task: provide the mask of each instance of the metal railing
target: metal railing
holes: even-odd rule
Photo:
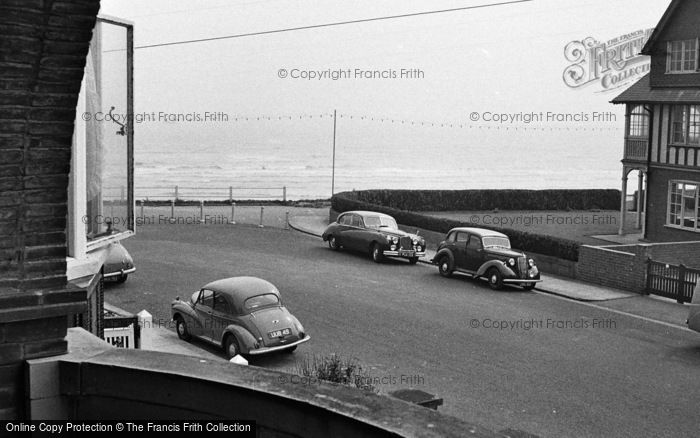
[[[193,187],[174,185],[176,186],[153,186],[149,187],[139,186],[134,189],[134,198],[138,200],[166,200],[187,201],[212,200],[233,202],[237,200],[278,200],[287,201],[287,187],[238,187],[234,186],[222,187]],[[126,185],[117,187],[108,187],[104,188],[103,196],[105,199],[125,201],[127,194]]]
[[[696,283],[700,277],[700,270],[689,268],[682,264],[678,265],[673,265],[656,261],[649,259],[647,263],[646,293],[652,294],[674,299],[679,303],[691,302]]]

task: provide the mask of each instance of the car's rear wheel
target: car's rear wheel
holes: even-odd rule
[[[438,260],[438,267],[440,275],[441,275],[445,277],[450,277],[453,273],[449,257],[446,255],[442,255]]]
[[[417,263],[419,258],[417,257],[412,257],[408,259],[410,264],[415,264]]]
[[[127,280],[128,276],[128,274],[123,274],[119,276],[118,276],[115,281],[120,284],[125,282]]]
[[[242,353],[239,346],[237,340],[234,335],[230,334],[226,338],[224,344],[224,349],[227,356],[230,359]]]
[[[179,315],[175,318],[176,326],[176,330],[178,337],[182,340],[188,341],[191,339],[191,335],[188,330],[187,326],[183,318]]]
[[[372,258],[375,263],[381,263],[384,259],[384,257],[382,251],[380,247],[377,243],[374,243],[371,248],[371,254]]]
[[[496,268],[490,268],[487,272],[487,279],[490,287],[495,290],[500,290],[503,286],[503,278],[501,272]]]
[[[527,291],[530,291],[534,289],[536,285],[536,283],[528,283],[523,286],[523,289]]]
[[[297,345],[293,346],[284,350],[282,350],[286,353],[290,354],[294,352],[297,348]]]
[[[330,237],[329,235],[328,242],[329,248],[335,251],[338,251],[340,248],[338,241],[335,236],[331,235]]]

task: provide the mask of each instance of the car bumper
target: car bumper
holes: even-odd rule
[[[135,272],[137,268],[133,267],[132,268],[124,270],[125,269],[104,274],[102,278],[108,278],[117,277],[130,274]]]
[[[273,347],[264,347],[253,350],[250,350],[248,354],[253,355],[258,355],[270,353],[277,351],[281,351],[288,348],[304,343],[310,340],[310,336],[307,335],[306,337],[290,344],[281,345]]]
[[[413,254],[411,255],[402,254],[400,251],[398,251],[385,250],[382,252],[384,256],[399,257],[411,258],[412,257],[422,257],[426,255],[425,251],[422,252],[410,251]]]
[[[532,284],[543,281],[541,280],[543,279],[516,279],[518,278],[509,279],[507,278],[502,280],[503,283],[527,284]]]

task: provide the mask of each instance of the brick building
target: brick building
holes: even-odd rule
[[[22,418],[24,414],[24,360],[67,353],[66,331],[69,326],[81,326],[98,336],[102,336],[102,267],[114,243],[133,234],[133,132],[116,124],[92,120],[82,114],[101,114],[103,105],[112,105],[125,115],[132,112],[131,25],[110,19],[95,21],[100,1],[80,0],[52,1],[1,0],[0,5],[0,202],[0,419]],[[117,184],[123,188],[118,195],[108,193],[108,187]],[[104,218],[125,217],[117,226]],[[114,52],[106,56],[102,47],[106,43]]]
[[[651,72],[614,99],[613,103],[626,105],[626,121],[622,193],[627,193],[627,177],[632,170],[640,171],[640,192],[645,194],[642,208],[646,213],[642,229],[644,239],[651,242],[700,241],[700,71],[698,39],[700,35],[700,3],[692,0],[673,0],[641,52],[651,57]],[[621,214],[624,218],[624,200]],[[647,178],[644,186],[641,178]]]

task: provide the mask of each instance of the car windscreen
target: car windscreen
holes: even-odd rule
[[[269,306],[276,306],[280,304],[278,297],[274,294],[263,294],[246,299],[244,303],[244,309],[249,312],[254,311],[261,308]]]
[[[498,247],[510,249],[511,248],[509,239],[504,237],[496,237],[493,236],[489,237],[484,237],[482,239],[484,247]]]
[[[367,216],[364,218],[365,226],[368,228],[379,229],[380,227],[384,227],[394,229],[398,229],[397,224],[394,219],[389,217],[375,216]]]

